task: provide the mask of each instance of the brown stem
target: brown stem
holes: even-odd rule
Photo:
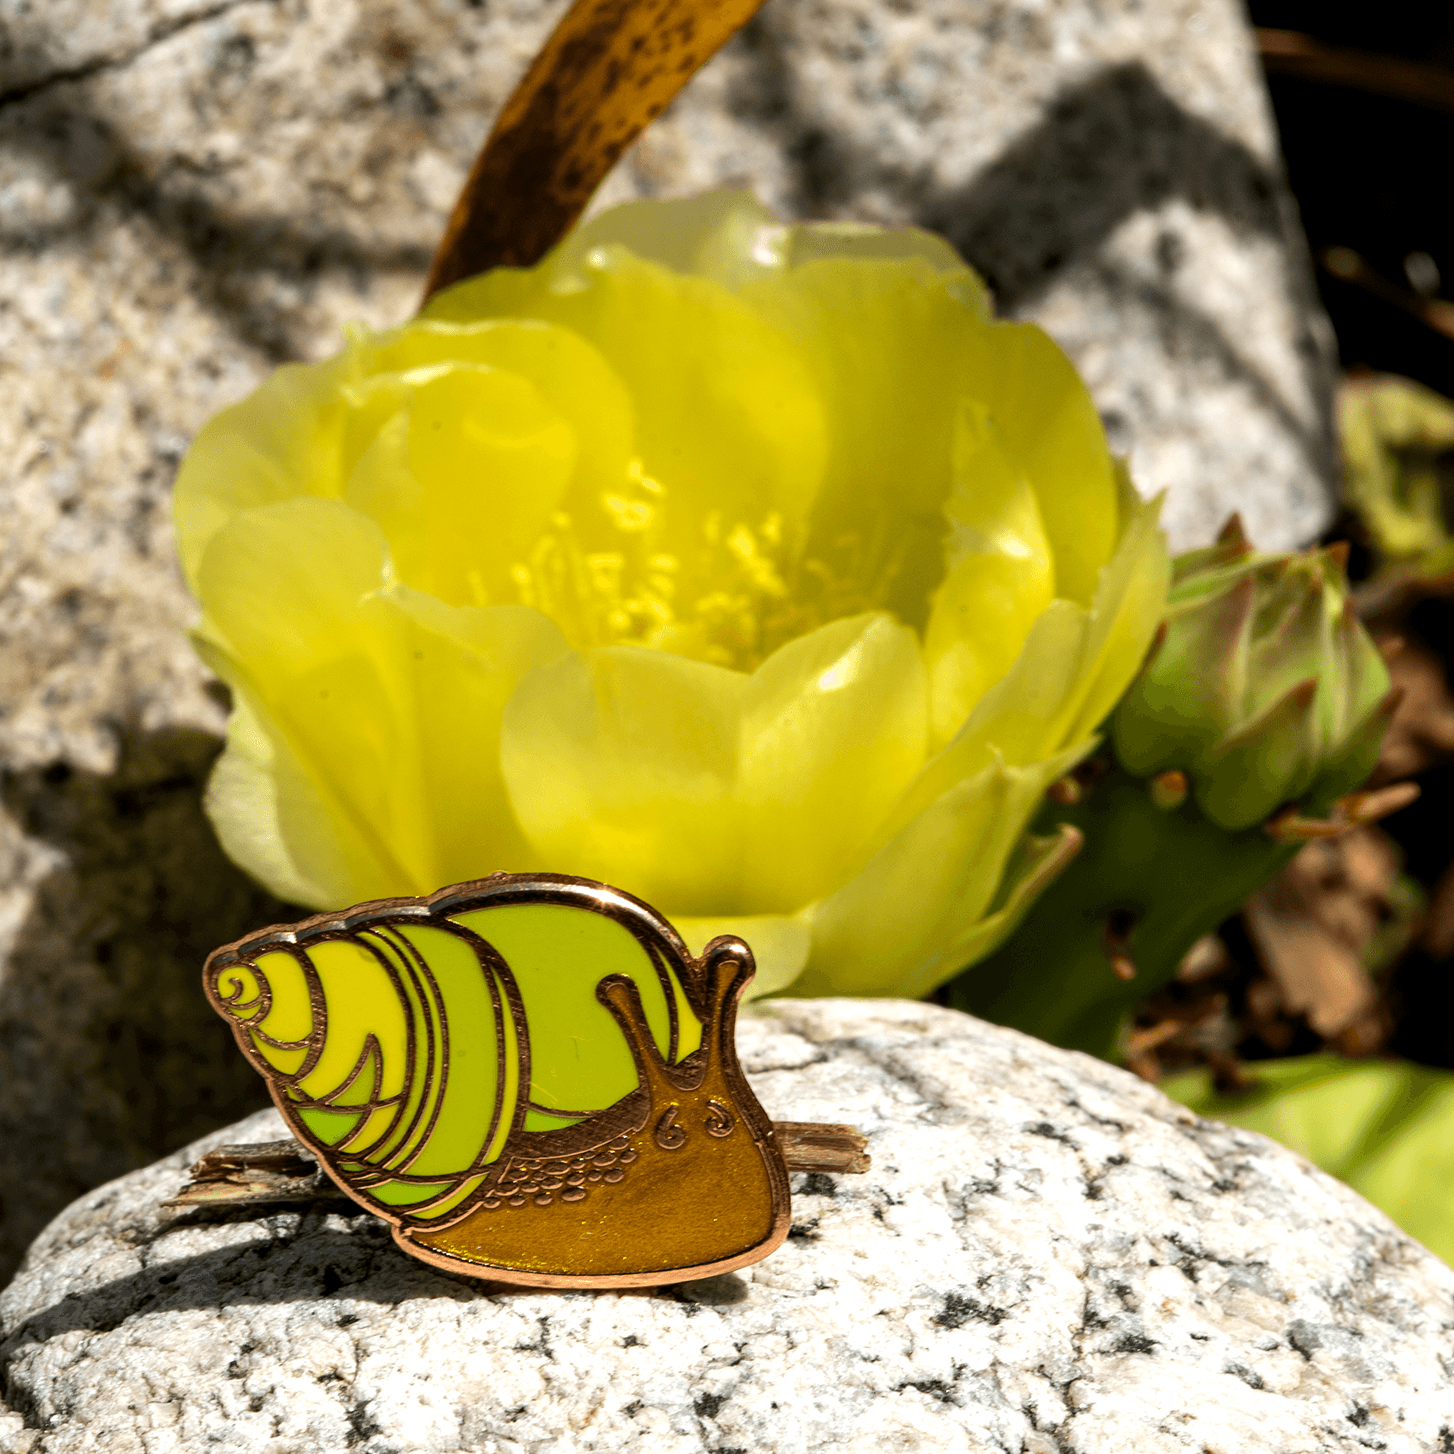
[[[1454,338],[1454,305],[1442,299],[1429,299],[1390,282],[1378,273],[1354,250],[1340,245],[1323,250],[1318,261],[1329,273],[1412,315],[1429,327],[1447,337]]]
[[[765,0],[576,0],[505,104],[456,205],[434,261],[424,295],[426,300],[441,288],[498,266],[532,266],[564,235],[622,152],[683,88],[694,72],[755,14]]]
[[[1454,76],[1443,68],[1398,57],[1326,44],[1299,32],[1271,29],[1257,30],[1258,48],[1265,68],[1270,72],[1387,96],[1436,109],[1454,111]]]

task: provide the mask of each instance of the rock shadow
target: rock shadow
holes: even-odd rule
[[[304,912],[267,894],[226,858],[201,807],[202,790],[221,743],[201,730],[174,729],[155,733],[121,732],[117,769],[104,777],[62,764],[0,776],[0,800],[26,834],[58,850],[62,861],[36,887],[0,985],[0,1285],[43,1225],[75,1197],[268,1104],[266,1092],[203,997],[199,974],[208,951],[253,929],[296,918]]]
[[[377,272],[417,272],[422,279],[432,257],[431,247],[413,243],[372,244],[344,229],[258,208],[233,208],[215,197],[228,166],[218,158],[191,159],[175,153],[160,164],[132,143],[118,126],[88,105],[84,89],[63,77],[60,83],[17,93],[8,107],[0,97],[0,154],[27,155],[69,191],[71,201],[62,216],[48,221],[31,216],[0,225],[0,257],[37,254],[56,247],[97,247],[108,229],[136,220],[179,248],[194,265],[179,280],[201,306],[228,325],[236,338],[274,364],[298,357],[293,339],[298,299],[309,297],[327,272],[346,271],[361,292]],[[213,65],[218,86],[245,83],[253,62],[250,43],[222,47]],[[420,100],[419,87],[402,84],[390,92],[385,105],[416,121],[439,110],[437,102]]]
[[[611,1292],[546,1290],[491,1282],[433,1268],[399,1251],[383,1221],[357,1210],[345,1231],[322,1210],[249,1218],[267,1225],[271,1236],[152,1264],[134,1273],[69,1296],[19,1322],[0,1345],[0,1382],[20,1349],[71,1332],[105,1333],[146,1312],[198,1310],[217,1313],[236,1306],[313,1303],[317,1317],[326,1320],[332,1307],[341,1326],[356,1321],[349,1304],[363,1301],[392,1307],[408,1300],[446,1298],[461,1302],[517,1297],[593,1298],[603,1296],[664,1299],[679,1303],[690,1316],[703,1307],[730,1308],[748,1300],[749,1285],[735,1273],[687,1282]]]
[[[360,1301],[392,1306],[410,1299],[444,1297],[463,1301],[513,1290],[440,1272],[396,1249],[383,1221],[363,1215],[347,1230],[330,1230],[322,1213],[267,1218],[272,1236],[152,1264],[134,1273],[68,1296],[19,1323],[0,1346],[0,1370],[7,1368],[19,1348],[74,1331],[109,1333],[129,1318],[152,1311],[221,1310],[236,1306],[291,1303]]]
[[[1240,338],[1168,284],[1185,247],[1170,229],[1158,239],[1152,279],[1103,278],[1112,291],[1151,315],[1166,350],[1207,361],[1226,379],[1241,385],[1296,438],[1314,470],[1331,479],[1334,466],[1332,391],[1335,357],[1309,326],[1319,307],[1296,208],[1279,169],[1168,95],[1145,64],[1135,61],[1108,67],[1065,87],[1044,109],[1041,118],[960,189],[938,186],[929,168],[913,174],[820,125],[812,95],[794,77],[788,44],[767,10],[746,26],[737,42],[751,59],[731,104],[735,114],[775,136],[791,164],[798,215],[841,214],[854,196],[882,192],[904,198],[911,222],[944,234],[989,283],[1001,312],[1020,316],[1032,310],[1071,267],[1107,270],[1099,250],[1126,220],[1180,198],[1198,212],[1217,214],[1236,234],[1276,239],[1288,252],[1287,283],[1304,323],[1296,341],[1303,385],[1320,410],[1311,427],[1290,406],[1285,387],[1250,360]]]
[[[1043,120],[1019,138],[962,190],[930,192],[924,199],[924,224],[944,233],[988,280],[1003,308],[1016,312],[1034,304],[1064,267],[1087,259],[1130,217],[1180,198],[1196,210],[1218,214],[1235,232],[1271,236],[1301,246],[1278,199],[1285,192],[1280,174],[1244,145],[1177,104],[1142,63],[1112,66],[1061,92],[1047,108]]]

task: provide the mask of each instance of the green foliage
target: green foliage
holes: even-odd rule
[[[1454,565],[1454,543],[1448,529],[1449,499],[1454,490],[1449,451],[1454,448],[1454,403],[1411,381],[1390,375],[1346,385],[1339,407],[1346,497],[1367,529],[1383,572],[1401,566],[1423,576],[1438,576]]]
[[[1259,826],[1232,832],[1213,824],[1190,797],[1173,809],[1157,807],[1151,784],[1117,766],[1108,771],[1075,806],[1045,805],[1034,827],[1038,833],[1069,822],[1083,832],[1086,845],[1039,901],[1019,930],[997,953],[959,976],[950,987],[950,1003],[994,1022],[1011,1025],[1057,1044],[1114,1059],[1121,1019],[1140,1000],[1169,981],[1189,946],[1230,914],[1293,856],[1298,846],[1275,842]],[[1109,961],[1121,925],[1138,972],[1132,981],[1117,979]]]
[[[1439,1256],[1454,1264],[1454,1201],[1446,1193],[1454,1178],[1454,1071],[1438,1070],[1403,1062],[1353,1061],[1322,1055],[1255,1063],[1256,1088],[1245,1094],[1221,1097],[1212,1090],[1206,1072],[1188,1074],[1163,1082],[1162,1089],[1197,1113],[1268,1135],[1353,1187]]]
[[[1100,774],[1062,785],[1076,801],[1044,803],[1031,829],[1044,835],[1070,824],[1084,836],[1084,847],[1001,948],[950,983],[950,1004],[1066,1046],[1113,1058],[1122,1018],[1135,1003],[1169,982],[1185,952],[1290,861],[1308,824],[1300,817],[1291,834],[1269,820],[1286,812],[1324,818],[1339,797],[1358,787],[1374,766],[1392,705],[1387,669],[1349,603],[1342,553],[1335,549],[1271,556],[1254,551],[1234,517],[1215,545],[1175,558],[1163,637],[1111,718],[1111,743],[1099,760]]]

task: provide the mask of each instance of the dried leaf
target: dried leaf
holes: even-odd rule
[[[1211,933],[1196,941],[1181,961],[1174,981],[1144,1002],[1126,1039],[1126,1062],[1129,1069],[1148,1081],[1158,1081],[1169,1065],[1198,1064],[1231,1051],[1239,1037],[1238,1027],[1229,1015],[1225,981],[1238,970],[1219,936]]]
[[[1420,942],[1434,960],[1445,960],[1454,954],[1454,863],[1450,863],[1443,871],[1429,899]]]
[[[1225,945],[1217,934],[1207,934],[1198,939],[1183,957],[1176,972],[1176,978],[1179,982],[1189,984],[1204,980],[1225,972],[1232,964]]]
[[[1454,699],[1450,693],[1443,661],[1419,642],[1408,639],[1388,663],[1392,686],[1402,694],[1387,732],[1374,782],[1385,783],[1411,776],[1454,756]]]
[[[434,262],[425,297],[450,284],[499,266],[529,266],[538,261],[569,229],[616,160],[642,130],[677,95],[697,69],[759,9],[764,0],[577,0],[557,27],[502,110],[454,210]]]
[[[1283,1012],[1304,1016],[1312,1029],[1327,1041],[1351,1036],[1350,1048],[1378,1042],[1378,995],[1365,963],[1368,950],[1394,911],[1399,864],[1397,850],[1387,837],[1373,828],[1358,828],[1336,838],[1311,841],[1282,872],[1249,900],[1243,912],[1250,937],[1280,996]],[[1271,1018],[1273,1003],[1253,1004],[1249,995],[1249,1007],[1259,1019]]]

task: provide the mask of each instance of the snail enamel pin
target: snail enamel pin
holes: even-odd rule
[[[449,1270],[516,1284],[568,1288],[645,1286],[710,1275],[756,1262],[781,1245],[789,1225],[788,1175],[773,1129],[739,1069],[734,1040],[737,1003],[754,970],[752,952],[739,938],[717,938],[695,959],[668,922],[646,904],[607,885],[564,876],[499,874],[420,898],[383,900],[256,933],[212,953],[204,971],[205,992],[268,1087],[290,1128],[347,1196],[392,1223],[395,1241],[407,1253]]]

